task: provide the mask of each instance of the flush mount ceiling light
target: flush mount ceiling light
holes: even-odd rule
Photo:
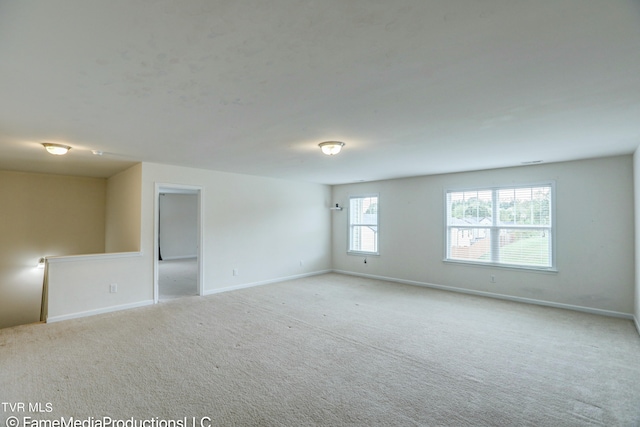
[[[346,144],[344,142],[334,141],[327,141],[319,144],[319,146],[324,154],[329,155],[334,155],[339,153],[344,145]]]
[[[71,148],[71,147],[64,145],[60,144],[48,143],[44,143],[42,144],[49,153],[55,155],[63,155],[67,153]]]

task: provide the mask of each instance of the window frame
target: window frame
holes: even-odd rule
[[[556,254],[557,229],[556,222],[556,183],[553,179],[548,181],[532,182],[513,184],[466,187],[445,188],[443,193],[444,207],[443,213],[444,231],[444,255],[443,262],[450,263],[501,268],[557,273]],[[473,191],[492,191],[492,225],[462,227],[471,229],[486,228],[494,240],[501,229],[537,229],[544,228],[550,231],[551,240],[549,244],[550,258],[550,266],[540,266],[521,264],[510,264],[493,261],[497,256],[493,256],[491,261],[485,262],[454,258],[450,258],[450,228],[460,228],[459,225],[450,225],[448,221],[448,197],[449,193],[466,192]],[[549,186],[551,192],[549,213],[550,217],[550,223],[548,227],[535,227],[519,226],[513,227],[501,225],[497,222],[498,218],[497,212],[496,195],[498,191],[534,187],[544,187]],[[492,250],[496,247],[494,243]]]
[[[367,194],[350,195],[348,200],[347,219],[347,254],[351,255],[372,256],[380,256],[380,250],[379,228],[380,222],[380,198],[378,193],[369,193]],[[354,226],[365,226],[368,224],[351,224],[351,201],[354,199],[362,199],[371,198],[373,197],[377,198],[376,215],[375,248],[375,251],[352,250],[352,232]]]

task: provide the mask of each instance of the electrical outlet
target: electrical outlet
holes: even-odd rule
[[[496,283],[496,280],[494,275],[491,275],[490,278],[490,282],[492,283]]]
[[[239,274],[239,269],[235,268],[233,270],[233,276],[238,276]]]
[[[117,291],[117,287],[118,287],[117,283],[111,283],[110,286],[110,293],[116,293]]]
[[[299,266],[302,267],[303,265],[303,260],[300,260],[299,262]]]

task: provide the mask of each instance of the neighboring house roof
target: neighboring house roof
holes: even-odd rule
[[[463,225],[467,226],[474,225],[491,225],[492,223],[491,219],[485,217],[483,218],[462,218],[464,219],[455,218],[451,219],[449,223],[451,225]]]

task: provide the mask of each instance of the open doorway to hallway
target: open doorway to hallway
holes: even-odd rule
[[[156,233],[155,280],[154,298],[156,302],[171,299],[202,294],[201,288],[200,241],[200,220],[201,194],[198,188],[157,185]]]

